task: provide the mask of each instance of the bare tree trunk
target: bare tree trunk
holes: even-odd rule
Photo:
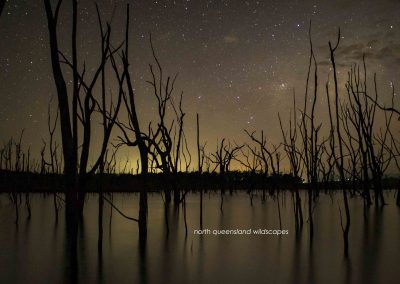
[[[347,189],[345,184],[344,165],[343,142],[340,129],[339,116],[339,96],[337,76],[336,65],[335,60],[335,56],[334,54],[339,45],[341,36],[339,30],[336,44],[333,48],[331,42],[329,42],[330,54],[331,61],[333,69],[334,78],[335,96],[335,101],[336,123],[336,130],[339,147],[339,162],[336,161],[340,177],[342,188],[344,204],[345,207],[346,221],[343,231],[344,247],[344,254],[346,258],[349,256],[349,251],[348,238],[350,226],[350,213],[349,209],[347,193]]]
[[[44,0],[49,33],[49,38],[53,75],[57,91],[60,119],[61,133],[63,150],[66,198],[66,210],[67,216],[74,218],[77,208],[78,203],[77,196],[77,172],[76,161],[74,158],[74,146],[72,133],[67,89],[65,80],[61,70],[57,34],[57,24],[60,6],[61,6],[62,0],[58,1],[54,13],[51,6],[50,0]]]
[[[51,7],[50,0],[44,0],[45,4],[48,25],[52,67],[54,77],[56,85],[59,105],[60,117],[61,133],[63,146],[64,162],[64,170],[66,175],[67,183],[70,184],[76,179],[76,169],[73,157],[73,143],[68,102],[68,97],[66,85],[61,69],[59,55],[57,35],[57,21],[59,9],[62,1],[60,0],[58,2],[56,10],[54,15]]]
[[[200,151],[200,134],[199,119],[199,115],[198,112],[196,116],[197,126],[197,145],[198,163],[198,173],[201,174],[202,172],[201,160]],[[204,228],[203,227],[203,187],[201,187],[200,190],[200,229]]]
[[[125,54],[123,58],[124,71],[126,75],[126,81],[128,89],[128,94],[129,102],[126,102],[126,107],[127,105],[130,120],[132,124],[136,139],[140,157],[141,163],[141,174],[148,174],[148,148],[142,138],[141,131],[137,114],[136,109],[134,89],[131,80],[130,74],[128,69],[129,67],[129,25],[130,21],[129,12],[129,5],[127,5],[127,18],[126,22],[125,45]]]
[[[53,12],[50,0],[44,0],[45,7],[47,18],[53,75],[57,90],[60,119],[64,165],[67,216],[74,219],[82,216],[85,197],[85,187],[88,177],[93,175],[97,170],[100,164],[104,162],[104,157],[113,126],[114,126],[122,98],[121,89],[119,92],[118,102],[116,106],[113,105],[108,113],[105,104],[105,81],[104,70],[106,63],[113,55],[116,50],[111,50],[110,45],[111,26],[107,23],[107,31],[103,30],[99,9],[96,4],[97,13],[99,22],[101,42],[101,60],[89,83],[85,82],[84,78],[85,67],[81,75],[78,71],[77,46],[77,32],[78,0],[72,0],[72,33],[71,37],[72,63],[63,55],[58,46],[57,31],[58,17],[62,0],[58,0],[56,7]],[[92,130],[92,114],[97,106],[103,115],[104,135],[100,154],[89,172],[88,167]],[[61,63],[65,64],[70,67],[72,71],[73,81],[71,106],[72,108],[72,118],[70,115],[68,92],[65,79],[60,66]],[[93,95],[93,91],[101,73],[102,80],[102,106],[97,102]],[[83,136],[80,147],[80,156],[78,165],[78,118],[82,125]],[[80,91],[81,85],[85,92],[83,102],[80,98]],[[78,102],[80,107],[80,114],[78,114]]]
[[[314,149],[313,145],[310,143],[314,141],[314,128],[311,129],[311,134],[309,135],[308,125],[306,120],[307,116],[308,92],[311,71],[313,60],[316,61],[314,55],[312,39],[311,34],[311,24],[310,22],[309,32],[309,36],[310,52],[308,68],[307,74],[305,96],[304,100],[304,104],[301,124],[303,133],[302,133],[304,152],[304,160],[307,177],[308,208],[309,226],[309,235],[310,247],[312,246],[314,233],[313,214],[313,192],[314,188],[313,163],[314,157],[313,153]],[[316,98],[316,93],[313,102],[313,107],[314,109]],[[315,69],[315,76],[317,76],[316,71]],[[316,92],[316,86],[314,91]],[[313,121],[313,115],[312,118]]]

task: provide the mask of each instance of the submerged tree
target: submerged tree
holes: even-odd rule
[[[265,135],[264,136],[264,131],[261,131],[260,139],[256,137],[256,132],[249,133],[246,129],[245,132],[248,136],[255,144],[258,147],[254,148],[249,148],[253,155],[258,158],[261,164],[261,170],[266,176],[273,175],[279,175],[279,169],[280,155],[278,151],[279,146],[272,145],[272,150],[271,147],[267,145],[267,139]]]
[[[376,78],[376,74],[374,77],[374,83],[375,97],[371,96],[365,91],[364,102],[367,106],[369,101],[375,107],[371,108],[374,112],[376,107],[385,112],[385,126],[383,131],[381,127],[377,143],[379,148],[377,157],[374,156],[375,152],[369,151],[369,155],[368,157],[371,162],[370,165],[374,166],[374,160],[378,170],[372,172],[378,175],[373,187],[379,188],[378,192],[375,190],[375,202],[377,206],[379,204],[378,195],[379,195],[383,206],[384,204],[381,184],[379,182],[384,172],[392,160],[394,160],[395,167],[400,171],[399,162],[400,153],[399,150],[399,140],[395,138],[395,133],[391,130],[390,123],[394,114],[400,117],[400,111],[394,106],[395,88],[393,82],[391,85],[392,92],[391,97],[391,105],[387,107],[378,102],[378,91]],[[396,205],[400,206],[400,186],[397,193]],[[364,72],[366,69],[364,59]],[[368,116],[374,118],[374,116],[370,115]],[[386,142],[387,138],[390,142]],[[386,155],[382,154],[386,151]],[[373,146],[376,143],[372,143]],[[383,170],[379,170],[380,167]]]
[[[120,142],[119,145],[126,145],[132,147],[138,147],[141,161],[141,173],[146,174],[149,170],[157,172],[161,172],[167,177],[171,175],[176,175],[182,168],[181,161],[185,160],[186,170],[190,166],[191,157],[188,148],[184,131],[183,93],[181,93],[178,105],[175,105],[173,96],[176,79],[178,74],[173,77],[167,76],[165,78],[164,70],[156,54],[151,35],[150,33],[150,45],[152,54],[156,67],[149,63],[151,78],[147,83],[152,87],[154,97],[157,103],[157,113],[158,119],[154,124],[154,121],[150,121],[146,132],[142,130],[137,114],[135,102],[135,96],[128,70],[127,72],[127,80],[128,96],[124,96],[124,101],[128,114],[128,123],[124,123],[120,121],[117,123],[122,133],[119,137]],[[180,197],[180,193],[173,178],[169,183],[173,187],[174,193],[174,201],[179,203]],[[171,192],[169,188],[164,189],[167,204],[171,201]],[[125,71],[130,63],[125,53],[123,57]],[[170,118],[171,115],[176,118]],[[174,111],[169,113],[168,110]]]
[[[310,243],[312,243],[314,234],[313,212],[314,208],[314,199],[318,194],[318,188],[317,181],[318,183],[319,162],[318,164],[322,150],[323,143],[320,143],[319,135],[321,127],[321,124],[316,125],[315,114],[318,90],[318,66],[314,52],[311,34],[311,24],[310,22],[309,35],[310,52],[305,90],[304,103],[303,109],[301,112],[301,119],[298,124],[298,128],[300,132],[303,150],[301,152],[301,158],[304,165],[307,181],[308,207]],[[314,83],[313,90],[312,105],[310,110],[308,109],[309,93],[309,86],[311,78],[311,71],[314,66],[314,72],[313,77]]]
[[[336,44],[334,46],[329,40],[330,57],[333,70],[334,78],[335,101],[334,108],[334,113],[335,121],[332,115],[330,104],[328,104],[329,110],[329,116],[331,124],[331,133],[337,135],[332,137],[332,146],[331,150],[335,158],[335,164],[339,174],[343,196],[343,200],[345,209],[345,224],[343,225],[342,215],[340,212],[341,224],[343,233],[344,245],[344,254],[347,258],[349,254],[349,249],[348,238],[350,227],[350,212],[348,202],[347,190],[345,182],[344,159],[344,152],[343,147],[344,141],[342,137],[341,131],[341,127],[339,112],[340,107],[339,94],[337,74],[335,58],[335,53],[340,43],[341,35],[339,30]],[[335,143],[337,143],[339,147],[338,157],[335,146]],[[329,97],[329,88],[326,88],[327,92],[327,96]],[[337,127],[334,130],[334,124]]]
[[[233,146],[229,141],[226,145],[225,142],[226,138],[223,138],[219,144],[217,141],[217,148],[215,152],[216,153],[211,153],[211,161],[215,164],[215,168],[218,168],[220,174],[224,174],[229,172],[232,161],[236,158],[239,153],[240,149],[244,147],[244,145],[237,145]]]
[[[293,176],[296,180],[300,180],[302,175],[302,166],[301,159],[303,154],[301,149],[297,142],[298,138],[297,125],[297,113],[295,93],[293,91],[293,115],[291,112],[289,115],[289,130],[285,132],[279,112],[278,117],[282,134],[283,139],[283,143],[284,149],[289,160],[290,167],[290,171]],[[303,222],[303,215],[302,208],[301,199],[298,186],[296,185],[294,190],[295,192],[295,210],[294,208],[295,216],[295,223],[296,231],[302,230]]]
[[[66,219],[67,229],[72,250],[76,250],[77,242],[78,219],[83,215],[87,181],[98,171],[102,174],[104,170],[105,159],[110,137],[122,102],[122,93],[119,87],[117,102],[113,98],[112,93],[106,98],[106,84],[105,69],[108,62],[113,62],[113,56],[119,49],[121,45],[114,48],[111,42],[111,26],[107,22],[105,29],[98,8],[96,4],[99,28],[100,40],[100,58],[96,67],[92,68],[93,72],[90,79],[87,80],[86,63],[80,69],[78,61],[77,38],[77,30],[78,0],[72,0],[72,13],[71,54],[70,58],[60,50],[57,27],[59,22],[59,14],[63,0],[58,0],[54,10],[50,0],[44,0],[48,26],[52,68],[57,94],[63,158],[65,186]],[[101,113],[103,134],[100,150],[96,157],[89,158],[93,142],[92,140],[95,112]],[[103,197],[102,190],[100,190],[99,199],[99,235],[98,248],[101,253],[102,233],[102,219]],[[62,63],[72,70],[72,90],[68,90],[66,83],[66,76],[62,70]],[[101,93],[100,99],[96,98],[94,89],[99,85]],[[89,163],[92,159],[93,165],[89,168]]]
[[[122,132],[124,137],[119,136],[120,143],[118,146],[123,144],[132,147],[138,147],[141,161],[140,166],[141,168],[140,173],[145,179],[148,173],[149,157],[149,147],[146,143],[143,137],[136,109],[135,96],[131,75],[129,69],[130,64],[129,61],[129,39],[130,17],[130,8],[128,3],[127,7],[124,48],[120,57],[122,61],[123,71],[123,75],[120,75],[115,62],[113,60],[113,68],[118,79],[124,105],[128,114],[128,126],[118,120],[116,123]],[[141,243],[145,243],[147,235],[147,216],[148,212],[147,203],[147,189],[145,185],[141,187],[139,201],[139,219],[138,223],[139,227],[139,237]],[[134,135],[134,139],[130,138],[127,131],[132,131]]]

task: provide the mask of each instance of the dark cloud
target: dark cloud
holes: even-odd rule
[[[361,43],[357,43],[346,45],[342,45],[337,49],[336,56],[340,61],[344,61],[349,63],[361,61],[364,55],[367,60],[372,60],[381,61],[385,60],[390,61],[400,61],[400,43],[397,43],[389,41],[384,44],[376,40],[371,40],[365,44]],[[330,65],[329,61],[323,61],[319,62],[323,65]]]

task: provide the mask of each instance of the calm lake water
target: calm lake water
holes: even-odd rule
[[[389,205],[381,209],[369,208],[368,219],[364,220],[362,199],[351,198],[350,260],[343,258],[343,244],[339,213],[341,194],[331,196],[322,194],[314,210],[314,240],[311,248],[309,243],[306,210],[304,210],[305,222],[301,235],[296,239],[291,193],[281,194],[280,201],[282,228],[289,231],[289,235],[207,235],[199,236],[192,232],[199,227],[199,196],[195,194],[187,195],[187,217],[188,233],[186,237],[182,207],[176,209],[172,206],[168,209],[169,231],[168,237],[166,232],[164,204],[160,194],[149,195],[148,239],[145,256],[139,253],[138,230],[137,224],[120,216],[117,212],[113,212],[110,226],[110,206],[105,202],[103,256],[99,257],[97,250],[97,195],[90,195],[85,208],[84,219],[79,229],[76,258],[68,248],[63,208],[57,224],[55,220],[52,197],[44,197],[38,194],[32,195],[32,219],[27,221],[25,208],[21,205],[19,225],[14,224],[14,208],[7,195],[0,195],[0,283],[121,283],[361,283],[400,283],[400,209],[395,205],[393,192],[388,192],[386,198]],[[204,198],[203,229],[279,229],[278,202],[269,197],[264,204],[259,196],[255,196],[251,205],[249,197],[246,193],[225,194],[222,214],[220,210],[220,195],[215,193],[207,193]],[[138,194],[114,194],[114,203],[128,216],[137,217],[138,207]]]

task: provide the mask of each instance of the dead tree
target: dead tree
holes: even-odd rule
[[[341,37],[340,30],[339,28],[338,37],[335,45],[333,46],[329,40],[330,57],[333,70],[335,96],[335,100],[334,109],[335,121],[333,118],[331,110],[329,104],[329,114],[330,118],[331,126],[333,128],[335,123],[336,129],[333,129],[331,129],[332,133],[336,134],[333,140],[332,149],[332,153],[334,153],[334,157],[336,157],[335,162],[336,167],[339,173],[340,181],[342,189],[344,205],[345,209],[345,225],[343,225],[342,215],[340,210],[341,225],[343,233],[344,245],[344,254],[347,258],[349,254],[348,236],[350,228],[350,212],[348,202],[347,190],[345,182],[344,157],[343,145],[344,141],[342,137],[341,131],[341,127],[339,112],[340,105],[338,83],[336,66],[335,57],[335,52],[339,45]],[[339,151],[338,156],[336,154],[335,143],[337,143],[339,147]],[[329,90],[327,87],[326,89],[328,93],[327,95],[329,98]]]
[[[393,114],[394,114],[393,107],[384,112],[385,116],[385,125],[377,132],[375,120],[377,113],[377,109],[382,108],[377,104],[378,96],[378,92],[376,78],[374,74],[374,98],[371,97],[367,88],[367,74],[365,60],[363,56],[363,68],[364,78],[361,77],[359,67],[353,67],[349,73],[346,87],[349,99],[350,111],[350,119],[357,133],[357,138],[359,147],[361,154],[361,161],[364,197],[366,198],[367,205],[371,205],[371,199],[369,193],[369,174],[371,174],[374,193],[375,206],[385,205],[382,187],[382,178],[384,173],[389,165],[392,158],[391,153],[387,147],[390,139],[390,126]],[[394,87],[392,90],[392,99],[394,96]]]
[[[310,22],[309,33],[309,37],[310,51],[308,67],[305,90],[304,103],[303,109],[301,111],[301,119],[298,124],[298,128],[300,133],[302,145],[301,158],[304,165],[307,181],[308,205],[310,244],[312,244],[314,232],[313,217],[313,207],[314,209],[313,201],[318,195],[317,181],[318,183],[319,162],[322,146],[323,143],[319,143],[319,133],[322,124],[316,124],[315,119],[315,112],[318,90],[318,67],[314,52],[311,34],[311,24]],[[311,110],[308,109],[309,93],[310,80],[312,83],[311,72],[313,67],[314,72],[313,77],[314,84]]]
[[[12,153],[13,139],[11,138],[6,145],[5,148],[6,149],[5,152],[6,155],[5,156],[6,170],[12,171]]]
[[[389,165],[392,158],[391,151],[387,151],[387,147],[385,147],[388,143],[390,127],[392,119],[394,112],[384,112],[385,120],[384,127],[379,129],[377,133],[373,131],[374,127],[375,113],[377,105],[374,103],[369,115],[368,113],[369,119],[366,120],[371,122],[364,127],[366,128],[365,135],[368,149],[369,165],[372,175],[375,194],[375,205],[378,206],[380,201],[381,206],[386,205],[383,193],[382,183],[382,179],[385,172]],[[374,74],[374,82],[375,102],[378,98],[378,92],[376,78],[376,74]],[[394,96],[394,89],[392,89],[392,99]]]
[[[295,94],[293,91],[293,109],[289,116],[289,130],[285,132],[279,112],[278,117],[282,134],[283,139],[283,143],[284,149],[289,160],[290,166],[290,171],[292,175],[296,180],[300,180],[301,178],[302,165],[301,160],[302,154],[301,150],[297,144],[298,137],[297,128],[297,111]],[[295,216],[295,223],[296,231],[300,231],[303,225],[303,217],[301,199],[298,186],[295,186],[295,210],[294,208]]]
[[[55,174],[60,172],[60,161],[58,155],[58,151],[59,145],[55,137],[55,132],[57,127],[58,119],[58,109],[56,112],[56,116],[53,122],[52,120],[51,109],[51,104],[52,98],[48,105],[47,125],[48,135],[48,142],[44,139],[42,139],[43,145],[41,151],[41,166],[40,173],[44,174],[47,173]],[[48,153],[46,153],[46,149],[48,149]],[[48,158],[45,157],[48,156]]]
[[[61,67],[61,63],[58,44],[58,37],[57,32],[58,18],[62,0],[58,0],[56,7],[53,12],[50,0],[44,0],[49,33],[49,38],[53,75],[56,86],[60,116],[60,122],[64,163],[64,170],[67,193],[67,207],[71,209],[73,204],[77,205],[78,201],[77,196],[77,148],[74,141],[71,123],[71,118],[69,106],[69,98],[66,83]],[[76,11],[74,8],[74,26],[76,26]],[[69,212],[72,213],[73,209]]]
[[[225,138],[223,138],[220,144],[217,140],[216,151],[213,153],[211,153],[210,162],[214,164],[213,173],[217,168],[219,169],[220,185],[220,192],[221,200],[220,207],[221,213],[223,210],[223,204],[226,184],[228,183],[228,178],[226,175],[230,170],[230,166],[233,160],[235,160],[240,150],[245,145],[237,145],[233,146],[229,141],[226,145],[225,142]],[[230,186],[230,193],[233,194],[233,190]]]
[[[400,149],[399,145],[400,145],[399,141],[395,138],[392,131],[390,131],[390,135],[391,141],[390,145],[387,146],[388,151],[391,151],[395,166],[400,172],[400,164],[399,160],[400,154]],[[400,188],[399,184],[397,190],[396,205],[399,206],[400,206]]]
[[[157,102],[157,107],[158,117],[157,126],[153,126],[151,121],[149,125],[147,134],[142,133],[148,145],[152,164],[167,177],[172,173],[172,179],[170,182],[174,192],[174,203],[177,204],[181,200],[180,195],[180,190],[177,184],[176,174],[182,169],[181,164],[181,156],[184,151],[190,156],[187,145],[184,132],[184,120],[185,114],[183,110],[183,92],[181,92],[179,102],[176,107],[173,96],[174,92],[175,84],[178,74],[173,77],[168,76],[164,78],[164,71],[158,58],[150,34],[150,42],[153,58],[156,64],[156,68],[151,64],[149,64],[151,79],[146,82],[152,87],[154,96]],[[167,111],[170,107],[173,111],[176,118],[171,118],[169,123],[167,118],[168,114]],[[171,200],[169,189],[165,193],[167,204]]]
[[[107,111],[105,106],[104,83],[105,77],[103,68],[102,73],[102,106],[99,107],[103,120],[103,126],[107,125],[111,122],[113,127],[116,124],[124,136],[118,136],[119,142],[117,145],[117,150],[121,145],[126,145],[130,147],[138,147],[141,161],[140,165],[141,167],[140,173],[145,179],[148,173],[148,163],[149,147],[143,138],[136,110],[135,96],[133,83],[129,68],[129,41],[130,19],[130,8],[128,3],[126,11],[125,34],[125,41],[120,47],[119,56],[121,59],[122,70],[118,69],[118,64],[114,56],[119,48],[109,51],[111,65],[115,75],[118,86],[118,111],[120,105],[123,104],[128,114],[128,124],[125,124],[117,118],[118,113],[115,109],[112,116],[112,111]],[[139,213],[139,238],[141,243],[145,242],[147,235],[147,216],[148,212],[147,205],[147,190],[144,185],[140,190]],[[114,151],[109,162],[103,154],[102,160],[99,160],[100,164],[100,172],[115,172],[116,168],[116,164],[115,157],[116,151]],[[111,134],[111,127],[104,127],[104,133]],[[102,198],[103,196],[101,192],[99,202],[99,209],[103,205]],[[129,134],[130,130],[134,135],[133,140]],[[99,236],[101,236],[102,228],[99,226]],[[99,224],[102,214],[99,210]],[[101,240],[99,237],[99,250],[101,247]],[[100,28],[102,26],[100,18],[99,19]]]
[[[21,132],[19,139],[15,143],[15,166],[14,171],[18,173],[24,171],[24,155],[22,149],[22,143],[24,131],[24,128]],[[32,214],[31,206],[29,189],[26,189],[25,196],[25,205],[28,215],[27,219],[30,219]],[[21,193],[19,196],[20,200],[21,198]],[[17,198],[18,193],[16,193],[17,195],[15,198]]]
[[[147,133],[141,129],[136,111],[135,102],[135,98],[131,81],[128,70],[129,62],[125,52],[123,59],[125,71],[127,75],[127,80],[128,96],[124,96],[124,101],[128,114],[128,124],[119,121],[117,123],[122,133],[119,137],[119,145],[125,145],[139,148],[142,169],[142,173],[147,173],[149,165],[151,171],[160,171],[167,177],[171,175],[175,175],[182,167],[181,163],[184,158],[186,169],[189,165],[191,160],[186,141],[183,127],[185,114],[183,110],[183,97],[181,92],[181,94],[178,106],[174,105],[173,95],[177,74],[173,78],[169,76],[165,78],[164,71],[158,58],[150,35],[150,43],[153,59],[157,67],[154,68],[153,64],[149,64],[151,76],[151,80],[146,82],[153,88],[153,94],[157,102],[157,110],[158,120],[154,127],[154,122],[149,122]],[[174,201],[180,200],[179,195],[179,191],[171,180],[172,187],[174,187]],[[165,200],[168,204],[171,199],[171,194],[170,189],[165,189]],[[167,116],[169,116],[168,109],[172,109],[176,118],[169,122]],[[129,134],[134,133],[133,137]]]
[[[365,138],[372,129],[369,125],[372,125],[370,121],[366,122],[366,119],[370,120],[373,116],[367,114],[374,109],[368,106],[368,101],[362,98],[362,93],[367,94],[365,58],[363,56],[364,70],[364,82],[361,81],[359,69],[357,67],[357,73],[355,67],[352,68],[348,75],[347,91],[349,104],[348,118],[353,126],[356,130],[357,135],[356,135],[358,147],[360,154],[360,166],[362,170],[361,178],[362,180],[363,195],[365,203],[364,210],[366,210],[366,206],[370,206],[372,204],[370,195],[369,166],[368,158],[369,156],[369,152],[367,142]]]
[[[262,164],[259,156],[252,154],[257,152],[257,148],[255,147],[252,148],[249,144],[245,144],[245,148],[241,148],[240,151],[240,157],[243,157],[241,158],[233,158],[238,162],[239,162],[246,172],[253,174],[261,170]]]
[[[400,117],[400,111],[394,107],[394,97],[395,91],[394,84],[392,84],[392,96],[391,105],[388,107],[379,103],[377,96],[376,76],[374,77],[375,91],[375,99],[366,93],[365,94],[365,98],[370,101],[378,108],[386,113],[395,114]],[[399,141],[394,137],[394,133],[390,130],[390,126],[385,128],[389,131],[390,137],[390,143],[385,146],[386,150],[391,153],[395,165],[397,169],[400,169],[398,160],[399,158]],[[400,207],[400,186],[397,193],[396,204]],[[364,62],[364,71],[365,69],[365,59]],[[387,122],[387,117],[385,114],[385,118]]]
[[[49,0],[44,0],[45,7],[47,18],[53,75],[55,82],[57,91],[62,143],[64,166],[64,172],[66,183],[66,199],[68,215],[72,216],[82,214],[85,196],[85,191],[84,186],[88,177],[94,174],[98,169],[104,158],[110,136],[119,108],[119,103],[110,109],[114,112],[108,115],[107,124],[104,129],[102,145],[99,155],[94,160],[94,165],[88,170],[89,150],[91,146],[92,123],[92,115],[99,104],[94,95],[93,91],[98,82],[109,58],[118,48],[112,50],[110,42],[111,30],[110,24],[104,31],[101,23],[100,14],[97,8],[97,14],[99,19],[101,51],[100,61],[97,67],[93,68],[94,71],[91,80],[85,80],[86,67],[83,63],[83,69],[79,72],[76,37],[77,33],[77,22],[78,4],[76,0],[72,0],[72,33],[71,37],[72,49],[72,59],[67,58],[61,51],[58,45],[58,36],[57,32],[58,18],[62,2],[62,0],[58,0],[54,11]],[[65,64],[72,70],[73,82],[72,94],[68,95],[68,90],[66,86],[66,80],[61,68],[61,64]],[[82,138],[77,137],[82,131]],[[104,83],[101,88],[104,89]],[[118,100],[120,102],[120,96]]]
[[[256,137],[256,132],[249,133],[246,129],[245,132],[248,136],[257,146],[257,151],[253,151],[253,149],[249,148],[252,152],[254,156],[258,158],[262,164],[262,169],[263,173],[267,176],[272,175],[274,176],[279,174],[279,167],[280,157],[278,151],[278,147],[272,145],[273,149],[269,149],[267,145],[267,140],[265,136],[263,131],[261,131],[261,137],[259,138]]]
[[[13,138],[10,138],[7,143],[6,142],[1,150],[1,169],[7,171],[13,171],[19,173],[23,172],[25,169],[24,160],[25,162],[25,155],[22,149],[22,142],[23,138],[24,130],[22,130],[18,140],[14,140]],[[14,206],[15,210],[15,224],[18,225],[19,219],[19,206],[22,201],[21,193],[17,187],[13,187],[11,192],[9,193],[9,197]],[[31,211],[29,195],[28,189],[25,195],[25,203],[28,214],[28,220],[31,215]],[[29,181],[26,181],[26,184],[29,185]],[[2,166],[4,162],[4,167]]]
[[[14,170],[15,172],[19,172],[23,171],[23,169],[22,164],[23,164],[22,160],[23,154],[22,147],[22,143],[24,131],[24,128],[21,132],[21,133],[18,140],[13,142],[15,149],[15,153],[14,166]],[[11,158],[11,155],[10,156]]]
[[[196,119],[196,123],[197,129],[196,127],[197,140],[196,138],[197,146],[198,166],[198,173],[201,174],[202,174],[202,170],[204,162],[204,148],[203,147],[203,151],[201,151],[200,138],[200,128],[199,115],[197,112]],[[200,217],[200,229],[204,228],[203,227],[203,189],[201,186],[200,191],[200,213],[199,211]],[[203,155],[201,154],[202,153],[203,153]]]
[[[310,51],[305,93],[303,110],[301,110],[301,120],[298,126],[301,135],[303,151],[301,156],[303,161],[307,178],[307,182],[309,185],[311,195],[317,195],[318,169],[319,165],[318,161],[321,153],[322,144],[319,138],[320,130],[322,125],[321,123],[317,124],[315,120],[315,112],[318,95],[318,66],[315,55],[311,35],[311,25],[310,23],[309,37]],[[313,79],[313,93],[310,110],[308,109],[309,93],[309,86]],[[311,71],[314,70],[313,74],[313,78],[311,78]]]
[[[24,131],[24,129],[23,128],[20,135],[18,140],[14,142],[15,150],[15,160],[14,171],[18,173],[23,171],[22,154],[23,153],[22,148],[22,143]],[[25,195],[25,205],[28,215],[28,219],[32,218],[31,217],[31,209],[30,200],[29,189],[27,189]],[[21,197],[22,193],[18,194],[16,187],[13,192],[17,216],[16,217],[16,223],[18,223],[18,197],[19,199],[19,203],[21,203]]]
[[[118,136],[118,146],[138,147],[140,157],[141,175],[145,177],[149,171],[161,171],[168,180],[167,186],[164,190],[165,197],[164,201],[169,204],[171,200],[171,186],[174,191],[174,199],[177,205],[180,201],[180,193],[174,177],[182,167],[181,163],[183,159],[187,171],[191,162],[191,158],[188,148],[183,128],[185,114],[183,111],[183,97],[181,92],[179,105],[175,106],[173,99],[173,95],[174,87],[177,76],[164,78],[164,71],[158,58],[150,34],[150,45],[153,57],[156,64],[156,71],[152,64],[149,65],[152,80],[146,82],[152,86],[154,96],[158,104],[157,108],[158,112],[158,119],[155,128],[153,122],[150,122],[146,134],[141,127],[137,113],[136,108],[134,88],[129,70],[129,43],[128,39],[129,23],[129,5],[127,11],[125,42],[124,48],[121,55],[125,80],[124,88],[128,90],[123,92],[123,103],[127,111],[128,117],[127,124],[119,120],[116,123],[122,134]],[[140,193],[139,220],[139,225],[140,239],[144,241],[147,230],[147,191],[144,186]],[[172,108],[176,117],[169,126],[167,120],[167,110]],[[118,72],[115,67],[116,74]],[[174,125],[178,125],[176,129]]]
[[[122,61],[126,78],[127,96],[124,92],[123,100],[124,98],[124,104],[128,114],[129,129],[134,133],[134,139],[129,138],[128,134],[126,132],[126,127],[120,127],[124,135],[124,139],[120,139],[127,145],[133,147],[137,146],[139,151],[141,164],[141,174],[145,176],[148,172],[149,160],[149,147],[144,140],[142,135],[142,131],[137,114],[136,107],[135,94],[134,89],[129,70],[130,63],[129,62],[129,5],[127,7],[126,31],[125,36],[125,48],[122,54]]]
[[[200,137],[200,132],[199,119],[199,115],[197,112],[196,117],[196,127],[197,125],[196,132],[197,136],[196,137],[197,147],[198,165],[198,172],[201,173],[202,173],[202,167],[204,163],[204,159],[201,155]]]
[[[229,141],[226,145],[225,142],[225,138],[223,138],[219,144],[217,141],[217,148],[216,152],[211,154],[211,160],[219,170],[219,173],[222,175],[229,172],[232,161],[236,158],[240,150],[240,149],[244,147],[244,145],[237,145],[233,146]]]
[[[351,126],[349,115],[350,115],[349,107],[345,104],[341,104],[340,110],[341,122],[343,129],[344,134],[343,144],[346,151],[345,154],[345,163],[348,165],[344,167],[346,183],[351,183],[351,189],[350,193],[352,197],[355,195],[361,180],[361,172],[359,168],[360,162],[360,152],[358,148],[356,135],[353,135],[353,130]]]
[[[247,193],[248,193],[250,197],[250,202],[252,206],[253,204],[253,192],[256,188],[256,174],[261,171],[262,164],[258,156],[252,154],[257,152],[257,149],[255,145],[253,149],[250,145],[245,144],[245,148],[240,149],[240,157],[242,158],[235,158],[236,161],[240,163],[240,164],[244,169],[244,171],[249,174],[248,175],[249,180],[247,185],[248,187]],[[265,199],[265,194],[263,194],[263,202]],[[264,190],[263,193],[265,192]]]

